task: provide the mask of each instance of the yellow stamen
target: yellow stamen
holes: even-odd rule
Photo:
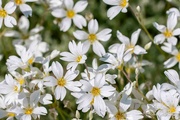
[[[75,12],[72,10],[68,10],[67,13],[67,17],[69,18],[73,18],[75,16]]]
[[[172,113],[176,112],[176,108],[173,106],[169,108],[169,112]]]
[[[61,86],[65,86],[66,84],[66,80],[64,78],[60,78],[59,80],[58,78],[58,85]]]
[[[31,57],[28,61],[29,65],[31,65],[34,61],[34,57]]]
[[[121,0],[119,6],[123,7],[122,8],[126,7],[128,3],[127,0]]]
[[[79,56],[76,58],[76,62],[80,62],[82,58],[82,56]]]
[[[118,70],[122,70],[123,69],[123,65],[122,64],[118,66],[117,67]]]
[[[172,37],[172,31],[171,31],[167,29],[165,29],[167,30],[163,33],[166,38]]]
[[[97,40],[96,34],[89,34],[88,39],[91,43],[92,43]]]
[[[94,103],[94,97],[90,103],[92,106]]]
[[[91,93],[94,95],[92,96],[96,96],[100,95],[100,89],[96,87],[93,87],[91,91]]]
[[[18,86],[14,86],[14,89],[12,89],[16,92],[18,92]]]
[[[178,62],[180,62],[180,52],[175,56]]]
[[[15,0],[15,3],[18,5],[23,4],[23,1],[21,0]]]
[[[116,120],[125,120],[125,117],[123,113],[119,112],[115,115]]]
[[[14,115],[16,114],[12,112],[8,112],[7,115],[7,116],[12,117],[16,116]]]
[[[32,108],[26,108],[25,110],[25,114],[29,115],[32,114],[33,110]]]
[[[21,77],[17,79],[20,85],[23,85],[25,82],[24,78],[22,77]]]
[[[6,18],[5,17],[7,16],[7,12],[3,9],[0,9],[0,17]]]

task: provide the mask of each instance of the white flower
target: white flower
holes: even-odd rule
[[[154,37],[154,43],[156,44],[160,44],[164,43],[165,39],[167,39],[167,41],[173,45],[176,45],[177,43],[177,38],[174,36],[180,35],[180,28],[174,29],[177,23],[177,15],[174,13],[173,13],[169,15],[167,21],[167,27],[163,26],[165,25],[160,25],[157,23],[155,23],[153,24],[156,29],[162,33],[157,35]]]
[[[7,3],[3,9],[2,6],[2,0],[0,0],[0,29],[2,27],[3,21],[4,19],[4,23],[6,27],[14,27],[12,26],[17,25],[17,23],[14,17],[8,15],[11,14],[15,11],[16,8],[13,6],[15,5],[10,2]]]
[[[58,18],[62,18],[62,21],[60,25],[60,30],[64,31],[64,32],[68,30],[70,27],[72,23],[73,20],[73,22],[78,28],[82,29],[84,25],[85,27],[87,23],[86,22],[85,18],[81,15],[78,14],[78,13],[83,11],[87,6],[88,5],[87,1],[78,1],[74,6],[74,1],[72,0],[64,0],[64,6],[61,8],[53,9],[52,14],[53,16]]]
[[[53,8],[61,7],[63,3],[63,0],[47,0],[48,4],[49,2],[50,9],[55,9]]]
[[[165,69],[166,68],[170,68],[174,66],[178,63],[179,63],[179,70],[180,68],[180,51],[178,51],[176,47],[173,47],[172,50],[169,50],[167,45],[166,48],[164,47],[165,52],[167,52],[172,55],[174,56],[170,58],[164,62]]]
[[[175,15],[176,13],[177,17],[180,17],[180,10],[176,8],[170,8],[166,13],[169,15],[174,13]]]
[[[32,9],[28,4],[27,6],[26,2],[35,2],[39,0],[11,0],[11,3],[14,4],[14,5],[16,9],[19,5],[20,10],[26,17],[31,16],[32,16]]]
[[[23,100],[21,104],[21,107],[19,107],[19,106],[15,108],[17,115],[18,113],[18,118],[20,118],[20,120],[31,120],[33,116],[33,119],[37,119],[37,116],[39,119],[40,115],[46,115],[47,113],[47,112],[46,108],[41,106],[39,108],[38,104],[40,97],[40,91],[35,91],[29,96],[31,97],[27,97],[23,98]]]
[[[105,50],[103,46],[99,41],[108,41],[110,39],[111,35],[112,34],[110,34],[112,30],[107,28],[102,30],[103,31],[98,32],[99,27],[98,23],[96,19],[92,19],[88,24],[88,33],[87,33],[83,31],[78,30],[74,32],[73,31],[73,35],[74,35],[76,39],[81,40],[87,40],[83,43],[84,45],[84,46],[87,50],[88,51],[90,47],[90,45],[92,45],[94,53],[101,57],[102,56],[105,54]]]
[[[73,42],[69,42],[69,48],[70,52],[63,52],[59,54],[64,57],[59,58],[65,61],[71,62],[67,65],[67,69],[73,68],[71,69],[74,70],[75,70],[78,64],[84,64],[86,59],[87,59],[86,55],[84,54],[88,51],[85,51],[85,50],[82,43],[80,42],[76,45],[75,41],[71,41]]]
[[[100,116],[104,117],[104,116],[106,112],[106,107],[105,103],[103,99],[105,97],[109,97],[114,93],[115,89],[115,88],[110,85],[108,85],[105,81],[105,75],[101,73],[100,73],[96,75],[94,79],[90,80],[81,80],[82,86],[81,88],[82,90],[79,96],[78,97],[77,104],[79,104],[78,106],[78,110],[84,109],[83,110],[84,113],[90,109],[90,106],[92,106],[94,107],[94,111]]]
[[[109,8],[107,12],[107,15],[111,21],[115,16],[118,16],[116,15],[120,12],[126,13],[127,12],[127,8],[129,4],[129,1],[128,3],[129,0],[103,0],[106,4],[111,5],[113,5],[113,7]]]
[[[61,99],[60,100],[62,101],[66,95],[66,91],[65,87],[66,88],[71,91],[80,91],[79,85],[80,87],[81,85],[81,83],[77,81],[73,81],[77,76],[78,75],[78,71],[76,71],[68,70],[64,76],[63,74],[64,72],[61,64],[57,62],[53,62],[51,68],[52,66],[52,71],[55,76],[56,77],[50,76],[49,76],[45,78],[44,77],[45,83],[43,84],[50,87],[54,87],[55,85],[55,93],[54,93],[57,100]]]
[[[141,54],[145,54],[147,53],[145,49],[138,45],[136,45],[138,39],[141,29],[136,30],[138,31],[133,32],[133,34],[131,36],[131,42],[128,37],[124,36],[123,34],[118,31],[117,32],[117,36],[120,41],[126,45],[125,47],[126,47],[127,52],[125,53],[126,55],[124,56],[124,60],[127,61],[128,61],[132,58],[132,54],[141,55]]]

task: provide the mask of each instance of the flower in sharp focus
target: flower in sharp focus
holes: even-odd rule
[[[80,91],[79,85],[80,87],[81,85],[81,83],[77,81],[73,81],[77,76],[78,75],[78,71],[72,71],[71,69],[67,71],[65,75],[63,75],[64,71],[63,72],[63,68],[61,64],[57,62],[53,62],[51,68],[52,66],[52,71],[55,77],[51,76],[45,77],[44,80],[44,82],[45,80],[44,85],[51,87],[54,87],[55,85],[55,89],[54,93],[57,100],[61,99],[60,100],[62,101],[66,95],[66,89],[70,90],[71,91]]]
[[[87,6],[88,5],[87,1],[78,1],[74,6],[74,1],[72,0],[64,0],[64,6],[61,8],[53,9],[52,14],[53,16],[58,18],[62,18],[62,21],[60,25],[60,30],[65,32],[66,31],[69,29],[72,23],[72,20],[75,25],[76,26],[80,29],[82,29],[84,25],[85,27],[87,23],[86,22],[85,18],[81,15],[78,14],[78,13],[83,11]]]
[[[141,29],[136,30],[138,31],[133,32],[133,34],[131,36],[131,40],[127,37],[123,35],[123,34],[118,31],[117,32],[117,36],[120,41],[125,44],[126,50],[125,54],[124,59],[126,62],[130,60],[132,58],[132,54],[138,55],[145,54],[147,53],[145,49],[138,45],[136,45]]]
[[[76,41],[71,41],[73,42],[69,42],[69,48],[70,52],[63,52],[59,54],[64,57],[59,58],[65,61],[71,62],[67,65],[67,69],[73,68],[71,69],[74,70],[75,70],[78,64],[84,64],[86,59],[87,59],[86,55],[84,54],[87,52],[83,46],[83,45],[80,41],[77,45],[75,42]]]
[[[117,17],[117,14],[121,12],[126,13],[127,12],[127,8],[129,4],[129,1],[128,3],[129,0],[103,0],[106,4],[111,5],[113,5],[113,7],[109,8],[107,12],[107,15],[110,20],[112,20],[116,15]]]
[[[167,39],[168,43],[172,43],[170,44],[175,45],[177,44],[177,39],[178,38],[174,37],[180,35],[180,28],[175,29],[175,27],[177,23],[177,15],[174,13],[170,13],[172,14],[169,14],[167,21],[167,27],[163,25],[160,25],[157,23],[156,22],[153,24],[156,29],[161,32],[161,33],[155,36],[154,39],[154,43],[156,44],[160,44],[164,43],[165,39]]]
[[[15,9],[14,5],[10,2],[7,3],[4,7],[3,9],[2,6],[2,0],[0,0],[0,29],[2,26],[4,20],[4,25],[7,27],[14,27],[12,26],[17,25],[16,19],[13,17],[8,15],[11,14],[15,11]]]
[[[103,31],[98,32],[99,27],[98,23],[96,19],[92,19],[88,24],[88,33],[84,32],[85,31],[78,30],[74,32],[73,31],[73,35],[74,35],[76,39],[81,40],[87,40],[83,43],[84,45],[84,46],[87,50],[88,51],[90,47],[90,45],[92,45],[94,53],[101,57],[101,56],[105,55],[105,50],[103,46],[99,41],[108,41],[110,39],[111,35],[112,34],[110,34],[112,30],[108,28],[101,30]]]

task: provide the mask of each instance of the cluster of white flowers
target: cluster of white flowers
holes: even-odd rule
[[[100,30],[99,24],[96,18],[87,21],[81,13],[88,5],[87,0],[81,0],[75,3],[73,0],[47,0],[49,9],[52,16],[60,20],[58,23],[59,30],[65,32],[69,30],[73,22],[76,27],[82,30],[78,30],[71,32],[75,39],[69,42],[68,47],[69,51],[64,51],[54,50],[49,52],[49,44],[43,41],[40,33],[45,27],[38,25],[29,31],[30,23],[27,17],[32,15],[32,8],[25,2],[37,2],[37,0],[11,0],[2,8],[2,1],[0,0],[0,28],[4,19],[5,27],[12,27],[17,24],[19,30],[9,30],[5,32],[4,37],[13,37],[13,42],[17,55],[12,55],[7,59],[6,64],[9,73],[5,75],[5,79],[0,84],[0,119],[5,118],[9,120],[17,119],[22,120],[40,119],[40,115],[46,115],[58,107],[56,101],[61,102],[67,99],[67,94],[71,94],[75,99],[77,106],[77,110],[84,112],[89,112],[111,120],[137,120],[147,118],[162,120],[176,119],[180,119],[180,79],[178,73],[172,69],[164,71],[171,83],[166,83],[154,85],[152,90],[148,91],[146,95],[141,91],[141,87],[138,84],[138,75],[144,71],[143,66],[152,65],[151,62],[142,59],[142,56],[148,53],[148,50],[151,46],[151,42],[142,47],[137,44],[141,30],[139,27],[129,38],[118,30],[116,35],[119,42],[110,45],[107,52],[103,44],[111,39],[113,29],[107,28]],[[178,40],[177,38],[180,34],[180,28],[176,28],[180,15],[180,11],[174,7],[167,11],[168,16],[167,21],[167,27],[156,23],[153,24],[156,29],[162,32],[154,37],[154,43],[158,45],[162,43],[162,50],[174,56],[164,62],[165,68],[171,68],[180,62],[180,52],[177,48]],[[111,21],[120,12],[126,13],[129,5],[129,0],[103,0],[104,3],[114,6],[108,9],[107,16]],[[23,14],[17,23],[12,14],[13,14],[18,6]],[[92,65],[87,64],[87,60],[92,56],[87,56],[91,51],[90,45],[97,59],[93,58]],[[134,68],[136,77],[129,76],[128,68]],[[76,115],[76,119],[80,120],[80,115]],[[117,88],[118,84],[121,88],[121,92]],[[55,61],[54,58],[59,58],[59,61]],[[67,64],[66,66],[63,64],[64,60]],[[53,109],[48,108],[52,104]],[[82,28],[87,27],[87,31]],[[99,61],[101,64],[97,65]]]

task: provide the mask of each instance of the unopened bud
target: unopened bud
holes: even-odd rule
[[[140,6],[137,6],[136,9],[139,13],[140,11]]]
[[[146,49],[144,50],[149,50],[152,44],[152,42],[150,42],[146,44],[144,48]]]

